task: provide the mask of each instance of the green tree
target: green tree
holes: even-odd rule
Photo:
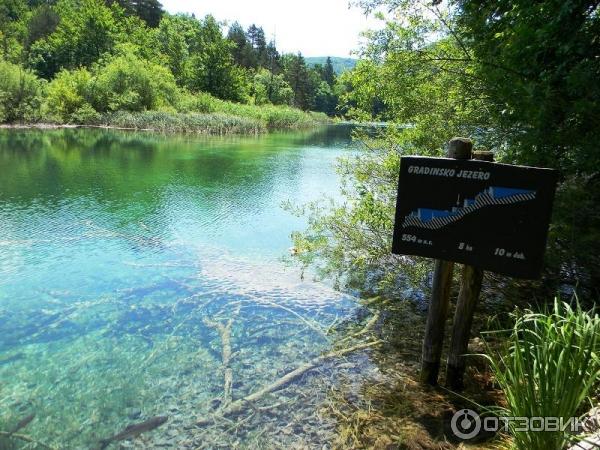
[[[25,48],[29,50],[32,44],[37,41],[45,38],[52,34],[56,29],[60,20],[59,16],[53,8],[48,4],[41,4],[34,9],[27,25],[27,33],[24,44]]]
[[[294,97],[294,93],[292,89],[286,81],[283,75],[276,75],[272,72],[266,69],[261,69],[254,75],[252,91],[255,101],[255,103],[259,105],[269,103],[280,105],[291,105]]]
[[[145,22],[148,26],[153,28],[158,26],[164,13],[161,3],[157,0],[106,0],[107,5],[111,5],[115,3],[119,4],[125,11],[129,15],[135,15]]]
[[[275,42],[272,40],[267,44],[266,51],[266,57],[267,63],[266,68],[268,68],[272,73],[277,74],[281,73],[282,69],[281,56],[277,50]]]
[[[327,57],[327,59],[325,65],[322,70],[322,77],[325,82],[331,87],[333,87],[335,83],[336,79],[336,77],[332,62],[331,57]]]
[[[189,64],[190,52],[190,45],[199,32],[200,25],[198,21],[190,16],[183,15],[165,16],[158,27],[157,36],[157,44],[159,52],[159,57],[170,70],[179,85],[182,86],[186,83],[186,70]]]
[[[304,58],[300,52],[296,55],[290,54],[284,56],[284,71],[286,80],[294,91],[294,105],[299,108],[305,110],[311,109],[314,104],[315,89],[314,80],[311,76],[305,62]]]
[[[236,64],[242,67],[249,68],[254,67],[254,51],[247,38],[246,33],[243,28],[238,22],[234,22],[230,27],[228,31],[227,37],[233,44],[231,51]]]
[[[507,146],[511,159],[524,163],[561,168],[562,172],[595,172],[600,162],[600,154],[596,149],[600,136],[600,86],[597,81],[600,70],[600,20],[597,1],[583,0],[552,0],[533,2],[523,0],[487,2],[461,0],[456,2],[456,24],[465,47],[462,57],[475,60],[477,76],[485,80],[485,86],[494,120],[506,130]]]
[[[340,168],[348,187],[343,191],[347,197],[344,205],[312,205],[308,210],[310,226],[295,237],[304,262],[317,264],[323,273],[359,288],[392,293],[412,274],[414,280],[422,280],[424,260],[390,255],[399,158],[401,154],[441,155],[445,143],[455,135],[472,136],[478,145],[496,150],[497,158],[506,162],[542,165],[560,168],[564,180],[559,191],[550,241],[548,280],[562,280],[600,291],[597,202],[600,197],[600,184],[597,180],[598,153],[595,149],[600,122],[598,84],[593,81],[600,68],[598,32],[598,3],[593,1],[484,2],[465,0],[442,2],[398,0],[367,0],[357,2],[367,9],[386,8],[392,18],[382,30],[368,33],[358,66],[340,79],[342,101],[349,114],[362,119],[385,120],[402,127],[390,126],[378,140],[364,137],[368,151],[344,162]],[[552,290],[558,284],[544,283]]]
[[[48,119],[57,121],[63,123],[81,123],[98,115],[92,106],[93,98],[93,91],[92,75],[86,68],[81,68],[73,71],[64,70],[58,73],[56,77],[49,83],[46,94],[44,109],[46,110],[45,115]]]
[[[38,79],[33,73],[20,66],[0,59],[0,122],[33,121],[39,119],[40,115],[42,92],[44,87],[43,81]]]
[[[0,57],[17,63],[21,58],[23,37],[26,31],[25,23],[29,12],[25,0],[4,0],[0,2]]]
[[[190,47],[191,56],[188,69],[186,86],[193,91],[204,91],[212,94],[222,99],[237,101],[244,101],[247,95],[247,82],[245,73],[242,69],[235,65],[231,51],[232,43],[222,35],[221,27],[214,17],[209,15],[202,21],[200,29],[194,38]]]
[[[253,50],[253,68],[263,67],[267,67],[268,61],[267,48],[267,44],[263,28],[252,24],[248,29],[246,35],[249,44]]]
[[[29,63],[39,75],[47,79],[51,78],[60,70],[64,68],[69,69],[80,67],[88,67],[105,53],[112,50],[118,39],[119,29],[118,18],[122,13],[122,9],[116,5],[110,8],[106,6],[102,0],[59,0],[55,8],[56,13],[60,16],[60,21],[55,31],[46,38],[33,43],[30,50]]]
[[[315,94],[315,99],[314,110],[319,112],[323,112],[330,116],[335,115],[338,100],[331,86],[325,81],[321,81],[319,84]]]
[[[137,56],[133,47],[129,44],[119,48],[117,54],[102,61],[94,69],[93,91],[92,92],[94,108],[99,112],[114,111],[131,111],[135,112],[149,110],[174,109],[178,99],[178,91],[174,77],[167,68]]]

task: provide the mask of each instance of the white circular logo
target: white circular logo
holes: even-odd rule
[[[481,420],[479,415],[474,411],[467,409],[456,411],[451,421],[451,427],[453,432],[458,438],[466,440],[471,439],[478,435],[481,429]]]

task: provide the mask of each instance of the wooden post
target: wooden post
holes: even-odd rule
[[[465,356],[468,350],[468,345],[474,314],[478,301],[482,285],[484,271],[476,267],[465,265],[461,277],[461,285],[455,313],[451,340],[447,364],[446,379],[447,386],[454,390],[461,390],[463,387],[463,378],[466,367]],[[493,152],[483,151],[473,153],[473,159],[489,161],[493,161],[494,157]]]
[[[440,260],[436,260],[432,288],[432,293],[429,306],[422,352],[421,380],[432,385],[437,385],[445,328],[448,311],[454,263]],[[473,145],[471,140],[464,138],[454,138],[449,143],[447,154],[449,158],[460,159],[470,159]]]

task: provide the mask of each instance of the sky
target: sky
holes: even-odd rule
[[[237,20],[245,29],[253,23],[263,27],[268,41],[275,35],[278,51],[286,53],[301,51],[304,56],[331,56],[350,57],[352,51],[358,49],[360,32],[378,25],[374,18],[366,18],[362,11],[356,7],[348,8],[348,0],[161,0],[164,9],[170,13],[194,13],[198,18],[211,14],[221,21],[233,22]]]

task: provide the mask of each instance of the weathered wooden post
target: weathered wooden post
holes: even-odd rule
[[[447,319],[454,263],[436,259],[433,279],[432,292],[428,313],[422,355],[421,380],[432,385],[437,384],[444,337],[445,325]],[[447,154],[449,158],[467,160],[471,158],[473,144],[471,140],[464,138],[454,138],[449,142]]]
[[[468,345],[474,314],[480,295],[484,273],[483,269],[469,265],[465,265],[462,272],[460,289],[456,307],[446,372],[446,383],[449,388],[460,391],[463,387],[463,378],[466,367],[465,355],[468,350]],[[492,152],[474,152],[473,159],[493,162],[494,156]]]

